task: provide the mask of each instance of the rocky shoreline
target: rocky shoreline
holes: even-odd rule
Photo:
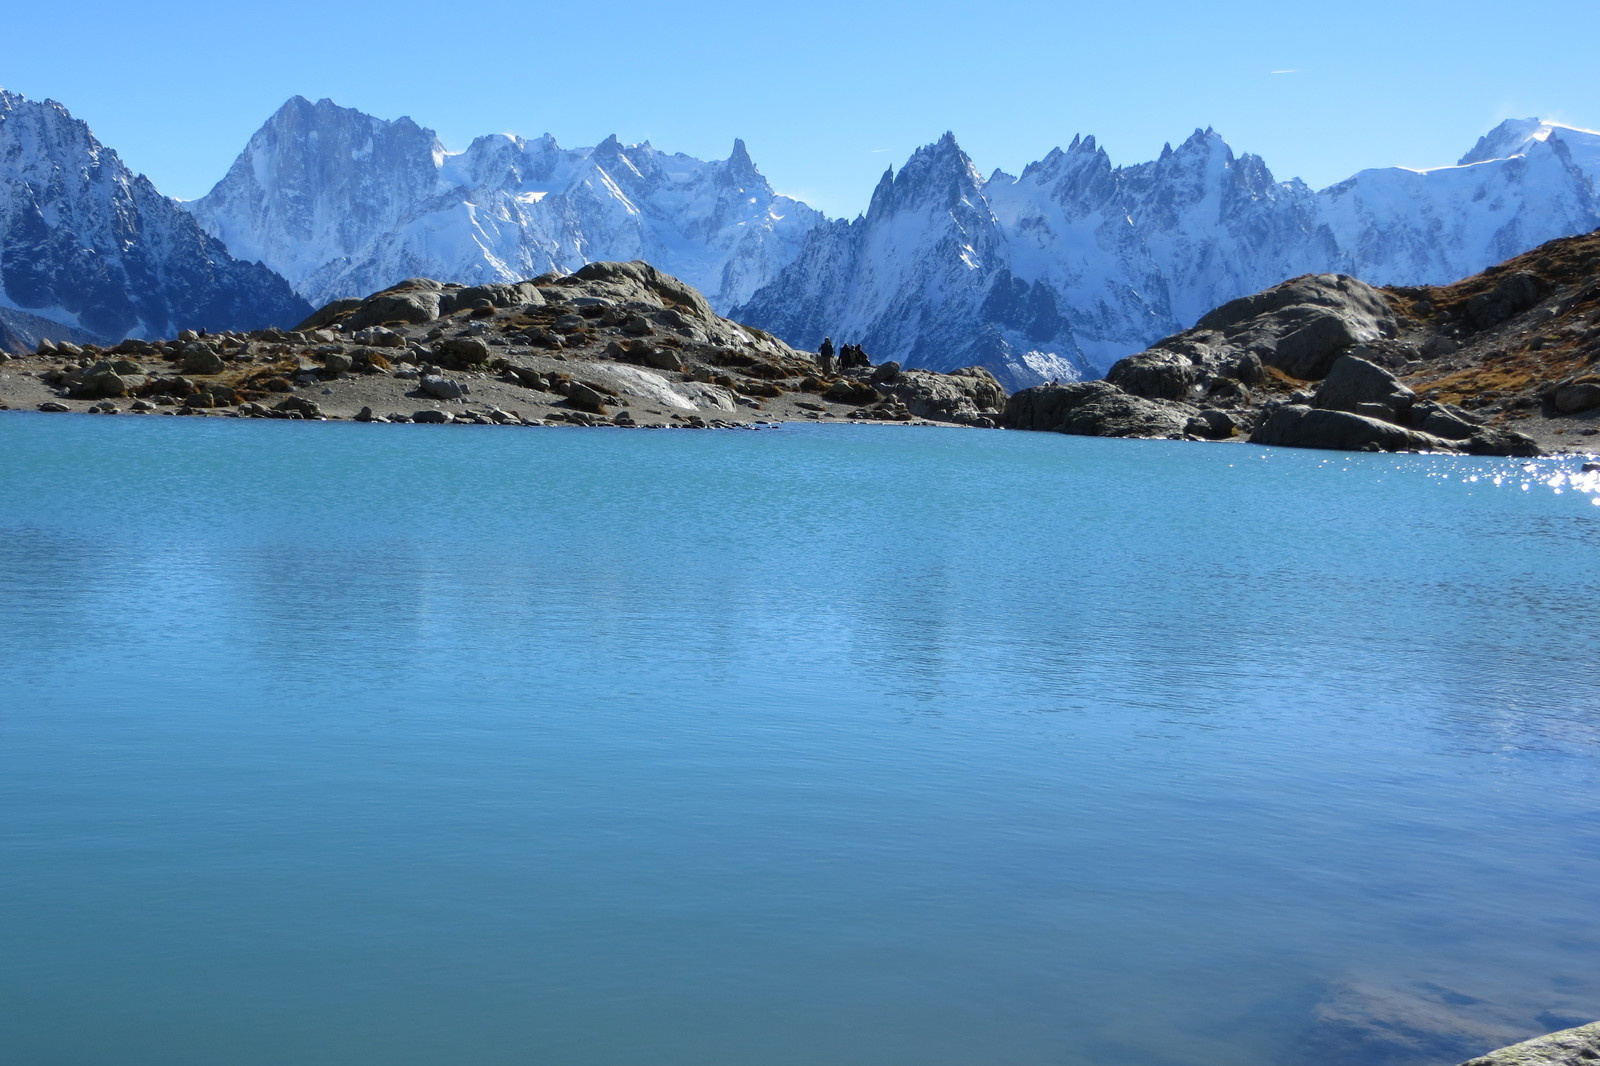
[[[170,341],[129,340],[109,348],[43,340],[32,353],[0,358],[0,406],[48,411],[436,423],[726,429],[806,421],[932,424],[1058,432],[1079,435],[1220,441],[1350,451],[1415,451],[1520,457],[1600,450],[1600,240],[1599,233],[1556,241],[1451,287],[1379,289],[1342,275],[1306,275],[1217,308],[1190,329],[1114,364],[1104,380],[1034,386],[1008,396],[989,370],[975,366],[942,373],[885,365],[846,365],[716,315],[698,290],[643,263],[593,263],[572,274],[470,287],[412,278],[372,296],[329,304],[291,331],[181,335]]]
[[[1254,444],[1364,451],[1426,451],[1509,456],[1594,452],[1600,441],[1600,233],[1558,240],[1451,286],[1379,289],[1341,275],[1307,275],[1216,308],[1187,330],[1114,364],[1103,381],[1035,387],[1012,395],[1001,418],[1007,426],[1104,436],[1157,436],[1193,439],[1247,439]]]
[[[189,331],[170,341],[128,340],[109,348],[42,342],[33,353],[0,361],[0,406],[48,411],[353,421],[668,428],[731,428],[792,421],[857,421],[994,427],[1006,396],[990,372],[976,367],[943,374],[885,365],[840,370],[763,333],[715,315],[699,292],[643,263],[593,263],[570,275],[547,275],[522,283],[467,287],[414,278],[365,299],[329,304],[295,329],[202,335]]]

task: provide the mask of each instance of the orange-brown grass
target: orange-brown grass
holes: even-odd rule
[[[1460,404],[1466,399],[1489,392],[1512,394],[1527,392],[1553,383],[1577,372],[1587,362],[1582,353],[1570,350],[1533,352],[1524,350],[1505,355],[1479,365],[1440,375],[1425,369],[1406,378],[1405,383],[1418,392],[1448,403]]]

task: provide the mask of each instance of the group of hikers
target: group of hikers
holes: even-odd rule
[[[818,362],[823,373],[830,374],[857,368],[866,368],[872,365],[869,357],[859,345],[845,344],[836,350],[830,337],[825,337],[818,349]]]

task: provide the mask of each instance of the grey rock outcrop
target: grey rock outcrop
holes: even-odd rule
[[[1114,364],[1106,374],[1105,380],[1114,384],[1130,395],[1153,399],[1186,400],[1200,379],[1200,371],[1190,355],[1158,347],[1123,359]]]
[[[1600,1060],[1600,1021],[1550,1034],[1497,1050],[1486,1055],[1469,1060],[1460,1066],[1591,1066]]]
[[[1110,437],[1180,437],[1190,433],[1192,424],[1199,421],[1196,409],[1184,405],[1132,396],[1106,380],[1032,387],[1013,394],[1006,404],[1000,423],[1007,428],[1057,432],[1075,435]]]
[[[1347,451],[1452,451],[1456,448],[1452,442],[1371,417],[1346,411],[1321,409],[1303,405],[1283,405],[1272,410],[1250,436],[1249,443],[1254,444]]]
[[[900,370],[877,385],[887,395],[901,402],[915,416],[972,425],[990,425],[999,418],[1006,394],[993,374],[983,367],[968,367],[941,374],[918,370]]]
[[[1382,367],[1353,355],[1345,354],[1336,358],[1315,395],[1314,406],[1325,409],[1368,415],[1393,422],[1403,420],[1416,400],[1415,393]]]
[[[1338,274],[1303,275],[1258,293],[1231,301],[1201,317],[1193,332],[1211,331],[1222,334],[1230,346],[1256,354],[1263,362],[1301,380],[1323,379],[1345,347],[1393,336],[1397,328],[1396,317],[1382,293],[1358,279]]]
[[[420,379],[419,386],[421,391],[427,395],[437,399],[445,400],[460,399],[466,392],[466,387],[457,380],[436,375],[425,375]]]

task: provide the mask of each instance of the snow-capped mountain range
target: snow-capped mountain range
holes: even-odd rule
[[[264,261],[315,303],[367,293],[414,274],[475,282],[521,278],[598,259],[643,258],[701,288],[717,309],[811,349],[826,335],[862,344],[873,357],[942,369],[986,364],[1011,385],[1100,374],[1116,359],[1190,325],[1211,307],[1301,273],[1335,271],[1383,284],[1453,281],[1549,239],[1600,226],[1600,135],[1535,120],[1504,122],[1452,168],[1368,170],[1319,193],[1296,181],[1278,182],[1259,156],[1235,154],[1215,131],[1202,130],[1149,163],[1119,167],[1087,136],[1012,175],[981,175],[949,134],[884,175],[863,217],[837,222],[773,191],[738,142],[728,160],[705,162],[611,139],[592,149],[563,149],[551,138],[480,137],[464,153],[446,153],[433,133],[405,119],[385,121],[331,103],[295,98],[268,120],[213,192],[186,206],[239,256]]]
[[[112,150],[100,144],[86,126],[53,101],[36,102],[0,88],[0,309],[6,309],[7,335],[31,337],[58,322],[70,329],[50,331],[57,337],[169,336],[184,328],[252,327],[300,320],[310,307],[268,268],[235,260],[220,243],[203,232],[193,219],[143,177],[133,175]]]
[[[502,134],[479,137],[462,153],[447,153],[434,133],[405,118],[388,122],[332,103],[295,97],[282,106],[251,139],[226,176],[208,195],[186,205],[203,226],[240,256],[265,262],[314,303],[367,294],[414,275],[471,283],[529,278],[551,270],[569,272],[593,260],[644,260],[693,284],[720,308],[746,301],[797,255],[806,233],[824,219],[817,211],[773,191],[738,140],[728,160],[710,162],[608,139],[593,148],[563,149],[548,135],[532,141]]]
[[[1092,137],[1079,137],[1013,176],[997,171],[984,178],[949,134],[883,176],[863,216],[837,221],[774,191],[737,140],[728,159],[707,162],[609,138],[594,148],[562,148],[551,137],[486,136],[456,154],[411,119],[383,120],[326,101],[290,100],[253,136],[226,176],[203,198],[179,206],[133,175],[60,107],[0,92],[0,305],[110,337],[203,325],[293,324],[303,308],[273,271],[311,304],[367,294],[414,275],[466,282],[519,279],[604,259],[644,259],[704,290],[716,309],[811,349],[825,336],[861,344],[873,358],[943,369],[983,363],[1011,386],[1100,374],[1116,359],[1189,326],[1210,308],[1304,272],[1344,272],[1377,284],[1442,283],[1464,277],[1549,239],[1600,227],[1600,134],[1532,119],[1502,122],[1453,167],[1367,170],[1323,191],[1275,179],[1259,156],[1236,154],[1213,130],[1201,130],[1150,162],[1116,167]]]
[[[825,334],[857,340],[873,355],[941,369],[982,362],[1012,388],[1054,377],[1098,376],[1115,360],[1193,324],[1208,309],[1302,273],[1349,273],[1375,284],[1433,284],[1459,279],[1551,239],[1600,227],[1600,134],[1527,119],[1502,123],[1455,166],[1421,171],[1398,168],[1367,170],[1318,193],[1297,180],[1278,182],[1257,155],[1237,156],[1213,130],[1199,131],[1152,162],[1116,168],[1092,137],[1076,139],[1014,177],[997,171],[984,180],[950,137],[918,151],[898,174],[886,172],[864,217],[816,228],[798,258],[731,316],[769,330],[800,347],[813,347]]]

